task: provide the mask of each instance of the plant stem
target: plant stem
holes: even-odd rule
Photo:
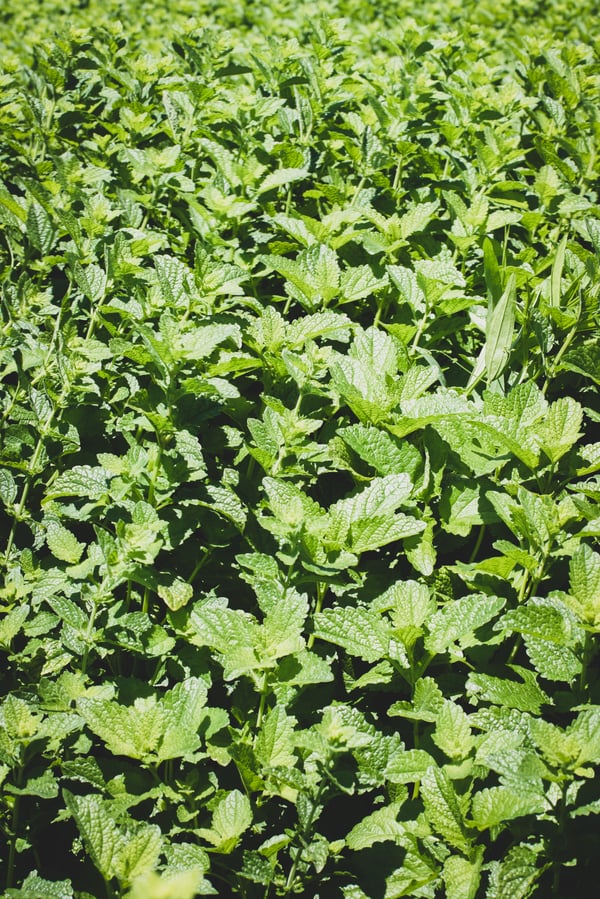
[[[259,710],[258,708],[256,728],[260,729],[262,725],[268,692],[268,673],[266,670],[263,674],[260,697]]]
[[[327,592],[327,584],[324,582],[317,582],[317,594],[313,616],[321,612],[324,598]],[[309,637],[307,642],[307,646],[309,649],[313,647],[315,637],[313,632]]]
[[[8,562],[13,545],[17,526],[22,517],[25,506],[41,455],[43,449],[44,441],[48,431],[51,426],[54,415],[54,410],[53,410],[39,435],[29,467],[29,471],[26,482],[24,484],[19,502],[15,510],[13,521],[9,535],[4,556],[6,564]]]
[[[14,880],[17,834],[19,825],[20,809],[20,795],[15,795],[11,819],[9,851],[7,863],[6,886],[7,891],[12,886]],[[17,787],[21,786],[23,777],[23,767],[19,766],[15,778]]]

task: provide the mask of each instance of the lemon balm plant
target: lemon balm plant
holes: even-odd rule
[[[0,849],[3,894],[11,899],[190,899],[202,895],[500,899],[589,893],[600,804],[596,774],[600,762],[598,480],[600,234],[597,149],[600,78],[589,3],[574,24],[565,4],[519,2],[501,17],[492,4],[371,5],[366,3],[179,4],[175,12],[159,2],[97,5],[46,4],[37,19],[12,1],[6,4],[0,121],[0,255],[1,321],[0,544]]]

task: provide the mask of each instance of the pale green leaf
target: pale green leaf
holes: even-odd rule
[[[159,596],[166,604],[171,611],[175,611],[185,606],[193,596],[193,590],[192,586],[180,578],[176,578],[169,584],[157,584],[157,592]]]
[[[136,699],[133,706],[122,706],[113,701],[92,698],[84,696],[78,702],[77,707],[79,713],[89,727],[107,746],[114,755],[122,755],[141,760],[151,758],[158,748],[163,733],[164,721],[163,713],[155,697],[140,697]]]
[[[388,710],[388,714],[392,716],[399,716],[411,719],[435,722],[446,701],[436,682],[430,677],[422,677],[416,683],[412,701],[399,701],[392,704]]]
[[[57,520],[50,520],[47,525],[46,532],[46,542],[52,554],[58,559],[75,565],[80,559],[85,548],[84,544],[80,543],[72,533]]]
[[[255,749],[256,756],[263,765],[271,767],[279,766],[294,767],[297,759],[293,751],[294,741],[294,727],[296,719],[288,715],[282,706],[277,705],[267,714],[256,740]]]
[[[301,347],[309,340],[314,340],[325,337],[330,339],[348,341],[351,323],[350,317],[342,313],[329,310],[304,316],[287,324],[285,328],[285,344],[292,347]]]
[[[257,193],[259,195],[273,189],[301,180],[306,177],[308,171],[304,168],[281,168],[268,174],[262,180],[259,186]]]
[[[387,475],[406,472],[409,476],[413,476],[421,461],[421,457],[417,449],[407,442],[403,444],[381,429],[358,424],[338,430],[338,434],[360,457],[374,468],[379,475]]]
[[[190,677],[176,685],[159,700],[163,712],[164,728],[156,754],[159,761],[192,755],[200,746],[199,729],[206,715],[207,686],[201,678]]]
[[[489,383],[499,377],[508,363],[513,336],[515,317],[516,289],[516,280],[514,274],[509,277],[505,290],[496,304],[489,310],[486,325],[485,366]]]
[[[483,855],[483,846],[472,859],[467,859],[457,855],[451,855],[444,861],[443,877],[446,890],[446,899],[475,899],[481,878],[481,867]]]
[[[477,629],[492,620],[505,604],[505,599],[501,597],[490,596],[483,594],[472,594],[447,603],[434,615],[429,623],[429,634],[426,638],[425,644],[428,651],[434,653],[441,653],[448,650],[455,651],[456,642],[463,648],[473,645],[476,641],[474,633]]]
[[[85,465],[81,466],[76,465],[59,475],[51,484],[46,493],[46,499],[55,499],[66,496],[83,497],[92,500],[100,499],[106,493],[108,486],[108,478],[104,469],[98,466],[94,467]]]
[[[385,776],[391,783],[400,784],[410,783],[420,781],[435,763],[431,755],[424,750],[416,749],[397,751],[392,755],[388,762],[385,772]]]
[[[343,302],[354,302],[358,300],[372,295],[381,290],[387,285],[388,281],[386,276],[379,278],[368,265],[360,265],[345,269],[342,273],[340,281],[340,291],[343,298]]]
[[[538,855],[536,851],[528,846],[516,846],[510,850],[501,861],[492,861],[490,865],[490,877],[488,889],[486,893],[486,899],[528,899],[532,894],[536,882],[543,873],[544,868],[538,864]]]
[[[574,598],[585,620],[597,627],[600,623],[600,553],[595,552],[586,543],[581,543],[573,555],[569,566],[570,582],[570,592]]]
[[[480,830],[485,830],[516,818],[524,816],[541,814],[546,809],[546,803],[543,796],[535,792],[519,791],[503,786],[484,789],[478,792],[473,796],[471,813],[474,824]]]
[[[314,632],[317,637],[344,648],[347,652],[368,662],[376,662],[387,654],[389,641],[384,624],[379,617],[368,610],[360,607],[339,607],[339,606],[314,615]]]
[[[308,613],[308,600],[306,594],[300,594],[293,590],[289,589],[282,592],[277,601],[268,610],[261,628],[259,648],[261,656],[269,660],[283,657],[303,650],[305,643],[303,636],[304,623]]]
[[[550,703],[550,698],[539,686],[534,672],[517,665],[511,665],[512,670],[523,679],[519,681],[506,678],[500,678],[482,673],[472,672],[469,676],[467,683],[467,693],[477,701],[483,699],[497,705],[512,709],[539,714],[543,703]]]
[[[23,625],[27,619],[31,608],[28,604],[24,603],[16,606],[12,609],[0,619],[0,646],[8,648],[14,638],[20,631]]]
[[[397,821],[397,816],[401,806],[401,802],[395,802],[382,808],[378,809],[363,819],[352,828],[346,837],[346,844],[351,850],[358,851],[369,847],[379,842],[395,842],[402,838],[406,832],[405,827],[401,822]]]
[[[212,825],[210,829],[200,828],[195,832],[212,845],[217,852],[227,854],[233,851],[241,836],[252,824],[252,813],[250,803],[247,797],[238,790],[233,790],[220,800],[213,810]]]
[[[201,872],[192,869],[172,872],[168,868],[167,871],[159,873],[149,872],[135,878],[130,891],[127,894],[127,899],[193,899],[198,895],[216,895],[216,891],[204,879]]]
[[[123,847],[125,840],[110,812],[110,803],[97,795],[77,796],[64,790],[64,795],[67,806],[73,816],[84,843],[94,864],[106,881],[117,875],[117,868],[120,852]]]
[[[434,831],[441,835],[446,842],[463,852],[468,852],[470,841],[466,834],[464,820],[455,790],[452,783],[443,769],[431,765],[421,779],[421,793],[428,822]]]
[[[444,700],[438,709],[435,720],[435,730],[432,736],[434,743],[450,758],[454,760],[466,758],[475,744],[471,729],[468,716],[460,706],[450,700]]]
[[[570,397],[562,397],[551,404],[541,430],[541,445],[544,452],[553,464],[557,462],[576,442],[582,435],[580,430],[583,417],[583,410],[579,403]]]
[[[15,501],[18,490],[17,485],[11,472],[6,469],[2,468],[0,470],[0,498],[5,505],[9,508]]]
[[[216,348],[227,341],[231,341],[238,348],[241,344],[241,333],[239,325],[229,324],[197,324],[194,329],[179,334],[171,348],[175,358],[188,361],[198,361],[208,358]]]
[[[72,899],[73,895],[73,889],[70,880],[48,880],[39,876],[36,870],[28,874],[19,889],[9,889],[4,893],[5,899]]]
[[[397,540],[411,537],[425,530],[427,524],[411,516],[398,513],[391,516],[380,515],[355,521],[351,525],[348,545],[351,551],[358,554],[379,548]]]
[[[141,825],[133,832],[128,832],[115,861],[116,876],[123,882],[130,883],[136,878],[152,872],[157,865],[162,849],[162,836],[160,828],[156,825]]]

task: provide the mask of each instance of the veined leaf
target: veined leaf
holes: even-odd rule
[[[315,614],[314,619],[315,636],[340,646],[352,655],[358,656],[368,662],[378,661],[387,654],[389,638],[387,635],[385,626],[379,617],[366,609],[350,607],[342,608],[337,607]]]
[[[366,817],[353,827],[346,837],[346,844],[352,850],[357,851],[371,846],[378,842],[401,841],[406,832],[403,823],[397,821],[397,816],[401,806],[401,802],[395,802],[389,805],[377,810]]]
[[[440,653],[453,648],[456,643],[463,647],[467,647],[476,642],[474,631],[488,622],[496,615],[505,604],[505,600],[501,597],[493,597],[482,594],[474,594],[451,602],[442,607],[433,617],[429,623],[429,634],[426,638],[425,645],[429,652]]]
[[[421,791],[427,819],[433,830],[439,834],[452,846],[464,852],[468,851],[471,842],[467,834],[464,819],[454,787],[443,769],[431,765],[421,779]]]
[[[475,825],[479,830],[485,830],[519,817],[543,813],[546,807],[546,803],[543,796],[533,792],[523,791],[518,792],[511,788],[501,786],[484,789],[476,793],[473,798],[471,814]]]
[[[197,835],[211,844],[216,852],[227,854],[233,851],[241,836],[250,826],[252,822],[252,813],[250,803],[247,797],[238,790],[233,790],[221,799],[214,809],[212,819],[212,825],[210,829],[200,828],[196,831]]]

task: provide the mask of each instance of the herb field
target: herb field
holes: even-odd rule
[[[208,895],[261,899],[297,895],[317,899],[517,899],[597,895],[600,824],[600,507],[600,205],[600,52],[594,3],[482,2],[180,2],[5,2],[0,15],[0,889],[6,899],[188,899]]]

